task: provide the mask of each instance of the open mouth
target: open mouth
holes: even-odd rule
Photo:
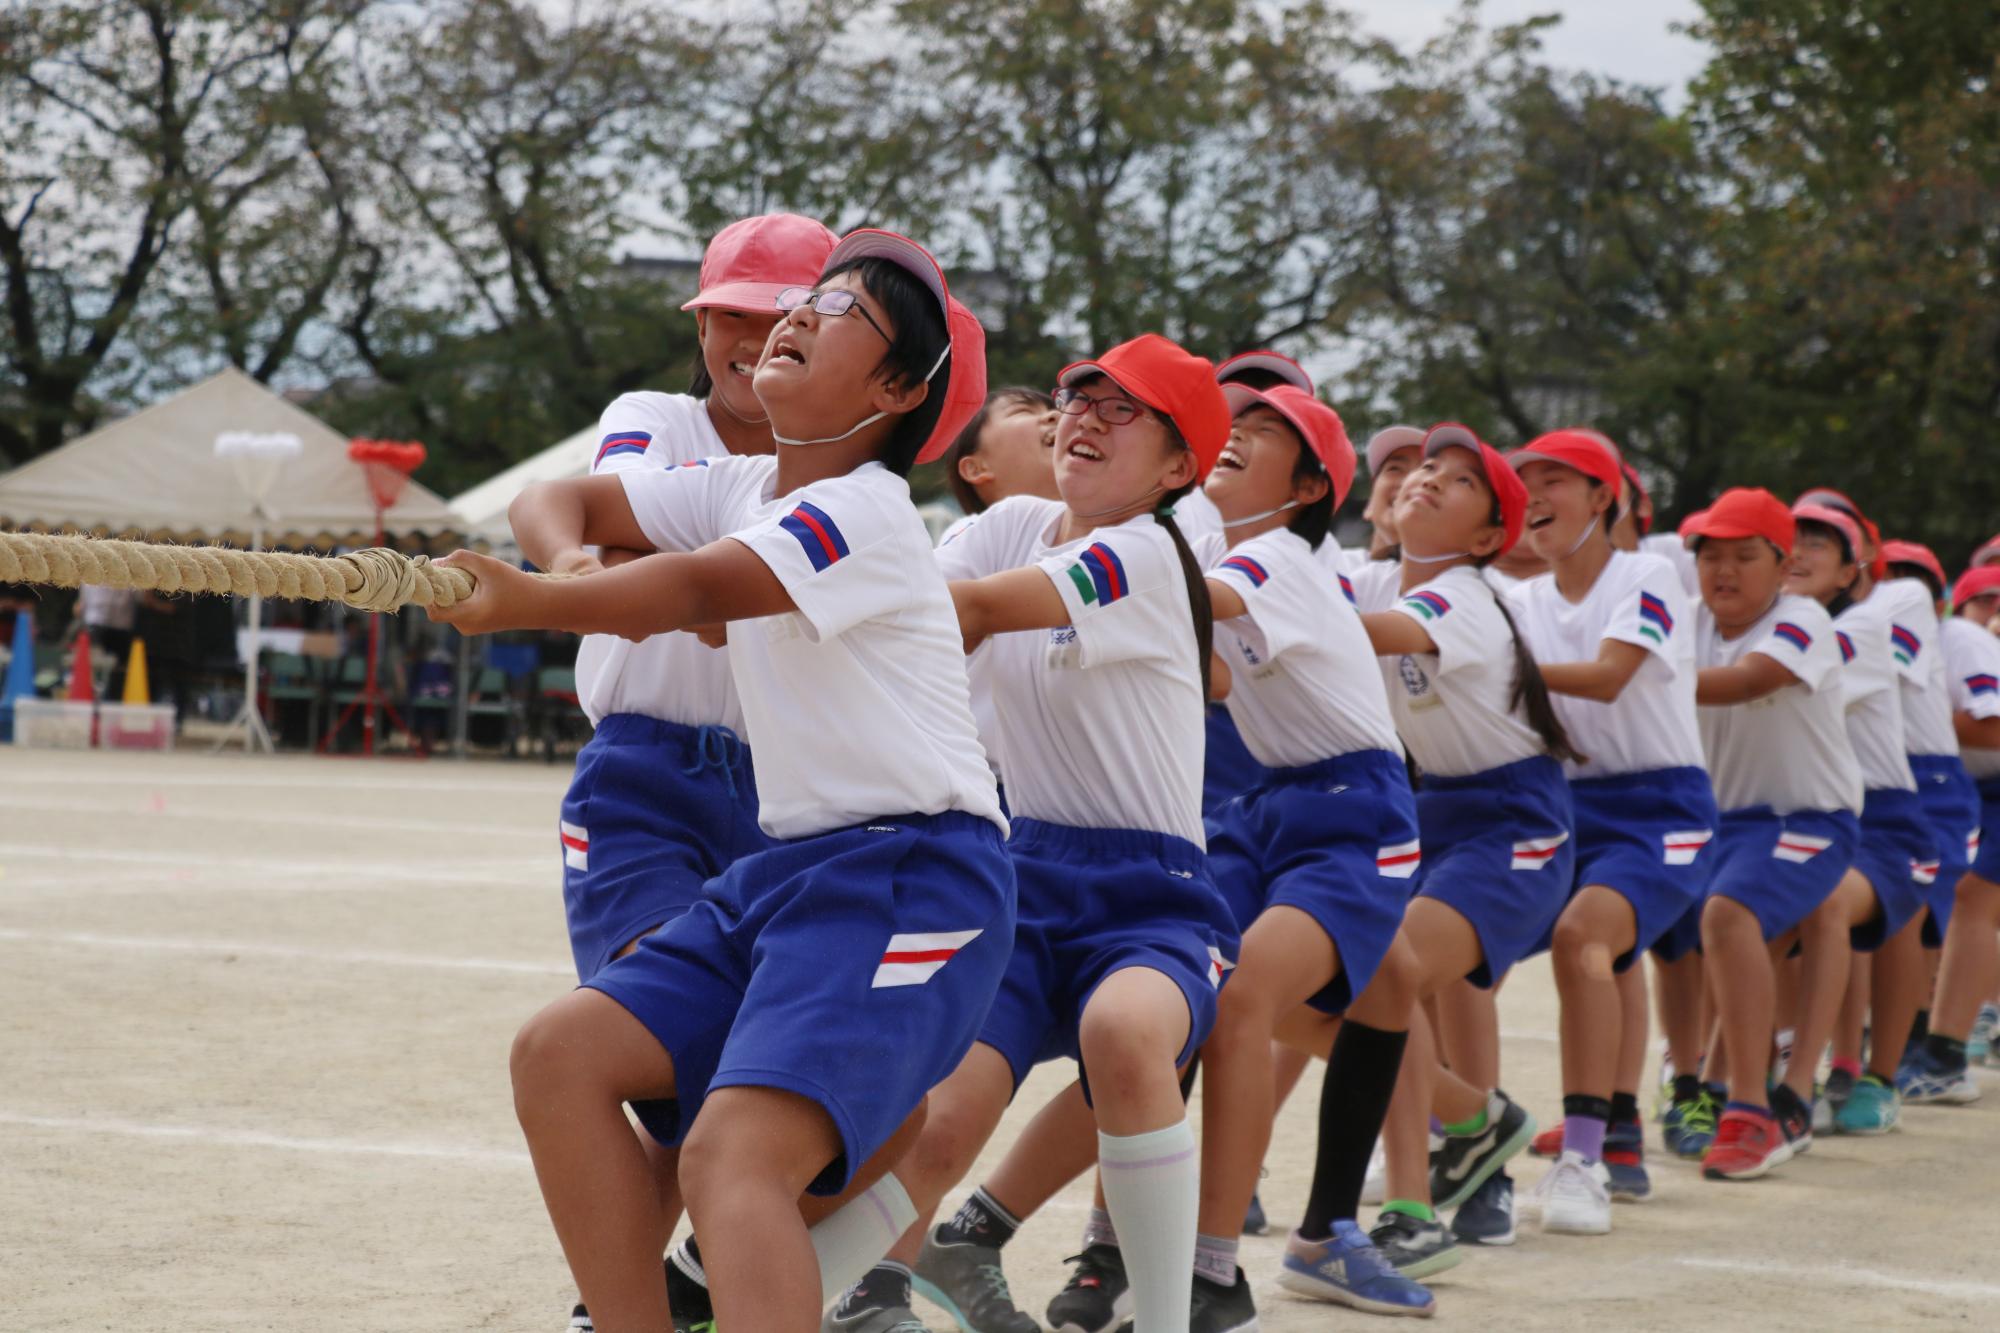
[[[768,364],[786,362],[805,365],[805,357],[792,339],[788,336],[776,339],[765,359]]]
[[[731,361],[728,366],[730,373],[739,377],[747,379],[753,375],[755,367],[750,363],[742,361]]]
[[[1528,526],[1532,530],[1538,531],[1551,527],[1556,520],[1554,514],[1545,514],[1530,519]]]
[[[1247,459],[1230,447],[1225,447],[1214,464],[1214,471],[1230,471],[1241,470],[1247,467]]]
[[[1073,441],[1066,454],[1071,458],[1091,462],[1103,461],[1105,456],[1093,446],[1081,440]]]

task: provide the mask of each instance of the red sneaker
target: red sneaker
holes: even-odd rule
[[[1726,1108],[1721,1117],[1714,1141],[1702,1159],[1703,1174],[1707,1179],[1750,1180],[1764,1175],[1788,1156],[1785,1138],[1776,1120],[1768,1114]]]
[[[1529,1150],[1533,1156],[1554,1160],[1560,1158],[1563,1149],[1564,1135],[1563,1122],[1559,1119],[1556,1124],[1536,1135],[1532,1142]]]

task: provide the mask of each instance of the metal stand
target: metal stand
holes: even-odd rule
[[[245,691],[242,705],[226,731],[217,741],[212,750],[221,751],[241,730],[245,753],[275,753],[275,746],[258,705],[258,688],[261,618],[261,594],[252,593],[248,613],[248,641],[245,653]],[[252,551],[262,550],[262,528],[260,524],[253,531]]]

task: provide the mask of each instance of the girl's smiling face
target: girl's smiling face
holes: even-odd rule
[[[960,473],[988,503],[1021,494],[1058,499],[1054,465],[1055,442],[1059,417],[1053,408],[1022,399],[1010,399],[998,405],[981,429],[976,450],[960,461]]]
[[[1327,490],[1327,479],[1321,475],[1294,482],[1304,444],[1292,426],[1269,407],[1253,406],[1233,419],[1230,440],[1218,458],[1203,488],[1225,520],[1233,521],[1264,514],[1293,502],[1302,506],[1316,501]]]
[[[1075,518],[1110,521],[1151,509],[1162,493],[1190,484],[1198,467],[1191,449],[1176,447],[1165,422],[1153,409],[1128,395],[1107,377],[1098,373],[1067,387],[1093,400],[1123,400],[1141,409],[1134,419],[1114,426],[1105,423],[1094,406],[1080,413],[1061,413],[1055,439],[1056,483],[1064,502]]]
[[[1524,524],[1528,542],[1537,556],[1551,563],[1572,553],[1591,528],[1603,526],[1604,515],[1614,501],[1609,487],[1592,484],[1590,479],[1573,467],[1545,460],[1527,461],[1519,472],[1529,497]]]
[[[1431,456],[1401,483],[1397,496],[1394,518],[1404,552],[1422,557],[1492,556],[1505,540],[1505,531],[1494,519],[1496,501],[1477,454],[1464,447],[1446,447]]]
[[[1799,526],[1792,556],[1786,566],[1783,586],[1785,591],[1811,598],[1824,604],[1831,602],[1839,593],[1852,587],[1859,573],[1858,567],[1849,559],[1845,544],[1839,535],[1818,525],[1802,521]]]
[[[720,308],[706,308],[696,311],[702,360],[712,386],[711,394],[730,415],[744,422],[762,422],[768,414],[754,391],[753,378],[771,333],[783,317],[778,311],[753,312]]]
[[[1400,488],[1409,475],[1421,465],[1421,454],[1418,446],[1412,445],[1395,451],[1384,462],[1380,471],[1372,476],[1370,492],[1363,515],[1384,542],[1393,545],[1398,539],[1395,520],[1395,504]]]

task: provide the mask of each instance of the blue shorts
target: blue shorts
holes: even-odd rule
[[[727,727],[693,727],[635,714],[615,714],[605,717],[578,756],[574,778],[562,803],[559,828],[564,868],[564,899],[574,960],[580,980],[589,980],[629,943],[675,917],[702,896],[703,885],[741,857],[772,845],[758,825],[758,805],[748,750]]]
[[[1715,856],[1711,847],[1719,819],[1708,774],[1702,768],[1682,767],[1571,782],[1576,834],[1574,889],[1600,884],[1617,892],[1633,909],[1636,927],[1635,946],[1614,961],[1614,971],[1623,972],[1646,950],[1671,933],[1698,908],[1705,894]],[[1676,939],[1668,947],[1686,948]],[[1698,940],[1698,914],[1694,919]]]
[[[1380,750],[1351,753],[1299,768],[1270,770],[1262,783],[1212,814],[1208,822],[1210,872],[1243,931],[1269,907],[1290,906],[1308,914],[1335,944],[1340,964],[1338,976],[1307,1002],[1323,1012],[1341,1014],[1373,979],[1401,924],[1420,859],[1415,806],[1402,757]]]
[[[1766,806],[1723,811],[1708,893],[1709,898],[1724,897],[1742,905],[1757,918],[1764,940],[1772,941],[1798,925],[1830,896],[1852,864],[1860,837],[1859,820],[1849,811],[1796,811],[1781,817]]]
[[[1937,845],[1918,793],[1896,789],[1876,789],[1865,792],[1860,841],[1854,855],[1854,867],[1867,877],[1880,906],[1880,914],[1850,932],[1853,949],[1872,953],[1927,908],[1939,863]]]
[[[2000,883],[2000,775],[1978,780],[1976,786],[1980,798],[1981,820],[1981,833],[1971,859],[1970,870],[1989,882]],[[1992,831],[1992,837],[1985,836],[1987,829]]]
[[[1951,915],[1957,882],[1967,870],[1978,846],[1981,815],[1979,792],[1957,755],[1910,755],[1910,763],[1917,782],[1922,809],[1935,841],[1938,858],[1935,877],[1930,887],[1927,917],[1922,927],[1925,948],[1941,948]]]
[[[1082,828],[1017,817],[1007,846],[1018,882],[1018,921],[1004,978],[977,1039],[1006,1058],[1018,1087],[1036,1063],[1066,1056],[1080,1061],[1079,1023],[1092,993],[1110,974],[1135,965],[1159,971],[1178,983],[1190,1013],[1189,1037],[1175,1064],[1182,1064],[1199,1048],[1214,1024],[1217,991],[1237,952],[1235,923],[1211,878],[1203,851],[1184,839],[1149,831]]]
[[[1212,703],[1207,707],[1202,802],[1204,818],[1232,798],[1258,784],[1268,772],[1248,751],[1226,706]]]
[[[1416,893],[1446,903],[1466,917],[1477,933],[1483,957],[1468,977],[1476,986],[1490,987],[1549,932],[1568,897],[1574,871],[1572,804],[1569,787],[1556,760],[1542,755],[1469,776],[1446,778],[1426,774],[1415,798],[1425,854],[1417,875]]]
[[[787,1089],[823,1107],[840,1133],[844,1153],[812,1183],[813,1193],[835,1195],[971,1048],[1005,968],[1014,932],[1014,880],[999,828],[986,818],[955,812],[897,816],[773,845],[738,861],[709,885],[703,898],[586,983],[620,1003],[650,1029],[674,1061],[676,1098],[633,1107],[650,1134],[668,1147],[680,1144],[710,1090],[736,1085]]]

